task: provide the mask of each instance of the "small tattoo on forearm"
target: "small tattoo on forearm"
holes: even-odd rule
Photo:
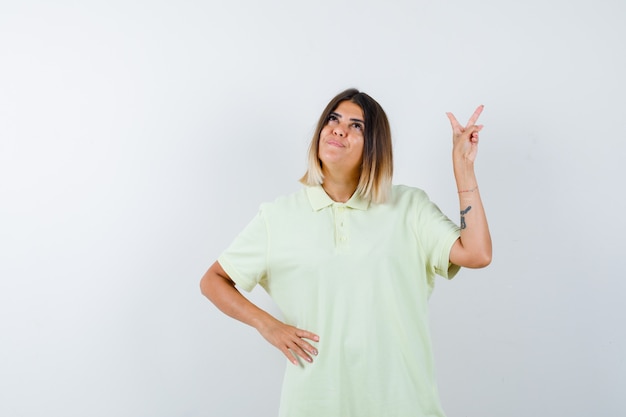
[[[460,221],[461,221],[460,229],[465,229],[467,225],[466,226],[465,218],[465,214],[466,214],[471,210],[471,206],[469,206],[464,210],[460,211],[461,217]]]

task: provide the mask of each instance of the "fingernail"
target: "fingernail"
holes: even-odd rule
[[[308,362],[312,362],[312,358],[309,357],[306,359]]]
[[[317,356],[318,355],[318,351],[316,349],[315,351],[314,349],[313,354]]]

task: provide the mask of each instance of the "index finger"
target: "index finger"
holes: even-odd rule
[[[470,118],[466,126],[467,127],[474,125],[482,112],[484,108],[484,105],[479,105],[473,114]]]
[[[319,336],[311,332],[305,330],[299,329],[296,330],[296,335],[300,338],[304,338],[318,342],[319,340]]]
[[[463,129],[460,124],[455,117],[451,112],[447,112],[446,114],[450,122],[453,129],[458,129],[462,131]]]

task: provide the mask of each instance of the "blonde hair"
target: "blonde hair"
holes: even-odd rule
[[[368,95],[355,89],[348,89],[335,96],[328,104],[320,117],[309,147],[307,162],[307,170],[299,182],[311,186],[323,184],[322,163],[318,157],[320,133],[327,123],[330,115],[344,101],[349,101],[360,106],[363,112],[365,125],[363,155],[360,176],[356,191],[362,198],[374,203],[383,203],[387,201],[390,193],[393,173],[393,162],[391,133],[387,117],[381,106],[372,98]]]

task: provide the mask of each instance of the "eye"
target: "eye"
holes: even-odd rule
[[[330,114],[327,119],[328,122],[335,121],[339,120],[338,119],[337,116],[333,115],[335,114]]]
[[[363,131],[363,125],[359,123],[355,123],[357,122],[353,123],[352,124],[351,126],[356,129],[360,131]]]

